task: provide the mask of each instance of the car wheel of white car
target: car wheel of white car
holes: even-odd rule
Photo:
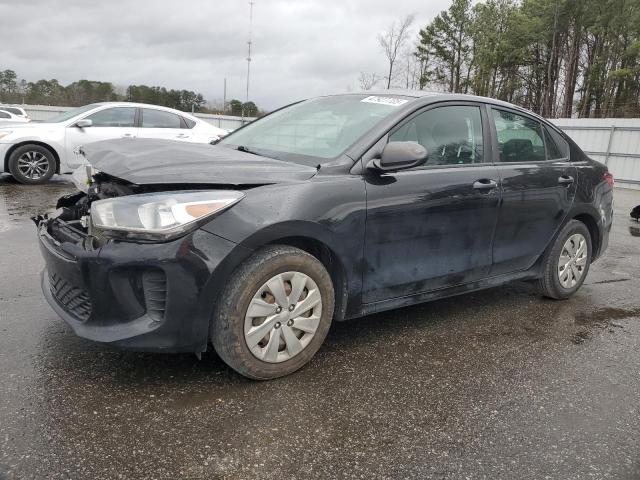
[[[51,151],[46,148],[39,145],[24,145],[13,151],[9,159],[9,171],[18,182],[25,184],[42,184],[49,180],[55,172],[56,168],[56,161]]]

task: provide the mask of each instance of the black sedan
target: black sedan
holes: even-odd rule
[[[511,104],[474,96],[386,92],[327,96],[292,104],[239,129],[215,145],[188,145],[165,141],[142,140],[101,142],[83,150],[93,169],[87,190],[60,199],[56,216],[36,218],[41,249],[47,263],[42,278],[43,293],[54,310],[82,337],[131,349],[201,354],[210,344],[234,370],[254,379],[268,379],[292,373],[308,362],[322,344],[333,322],[525,279],[537,282],[542,295],[556,299],[569,298],[582,284],[592,262],[606,250],[612,219],[612,178],[605,166],[588,158],[572,140],[546,120]]]

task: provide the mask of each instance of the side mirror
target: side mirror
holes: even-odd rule
[[[78,121],[77,121],[74,126],[81,129],[92,126],[92,120],[90,119],[82,119]]]
[[[379,158],[374,158],[367,164],[367,168],[377,170],[383,172],[388,172],[401,170],[419,166],[425,163],[428,157],[428,152],[423,146],[415,142],[408,141],[402,142],[389,142],[384,148]]]

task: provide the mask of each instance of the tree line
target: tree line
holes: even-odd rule
[[[410,30],[414,16],[408,16],[394,23],[377,38],[389,65],[385,76],[362,72],[359,80],[361,88],[367,89],[384,80],[386,87],[436,90],[493,97],[520,105],[546,117],[640,117],[640,2],[635,0],[487,0],[472,6],[470,0],[453,0],[451,6],[421,28],[412,42]]]
[[[15,70],[0,70],[0,102],[40,105],[65,106],[81,106],[92,103],[108,101],[126,101],[159,105],[177,109],[177,110],[210,113],[228,113],[234,115],[242,115],[243,111],[245,116],[254,116],[258,114],[258,107],[252,102],[243,103],[237,100],[232,100],[225,106],[208,104],[202,94],[187,90],[166,89],[165,87],[141,85],[131,85],[125,88],[119,88],[108,82],[80,80],[65,86],[61,84],[56,79],[48,80],[43,79],[33,82],[19,80]]]

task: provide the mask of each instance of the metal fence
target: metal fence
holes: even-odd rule
[[[244,124],[254,120],[256,118],[250,117],[243,118],[236,116],[196,113],[193,115],[217,127],[230,130],[236,129]],[[21,105],[26,111],[30,118],[37,121],[45,121],[54,116],[72,109],[72,107],[51,106],[37,105]]]
[[[612,118],[608,119],[556,119],[550,120],[564,131],[592,158],[606,164],[613,175],[618,186],[629,188],[640,189],[640,119],[625,119]]]

